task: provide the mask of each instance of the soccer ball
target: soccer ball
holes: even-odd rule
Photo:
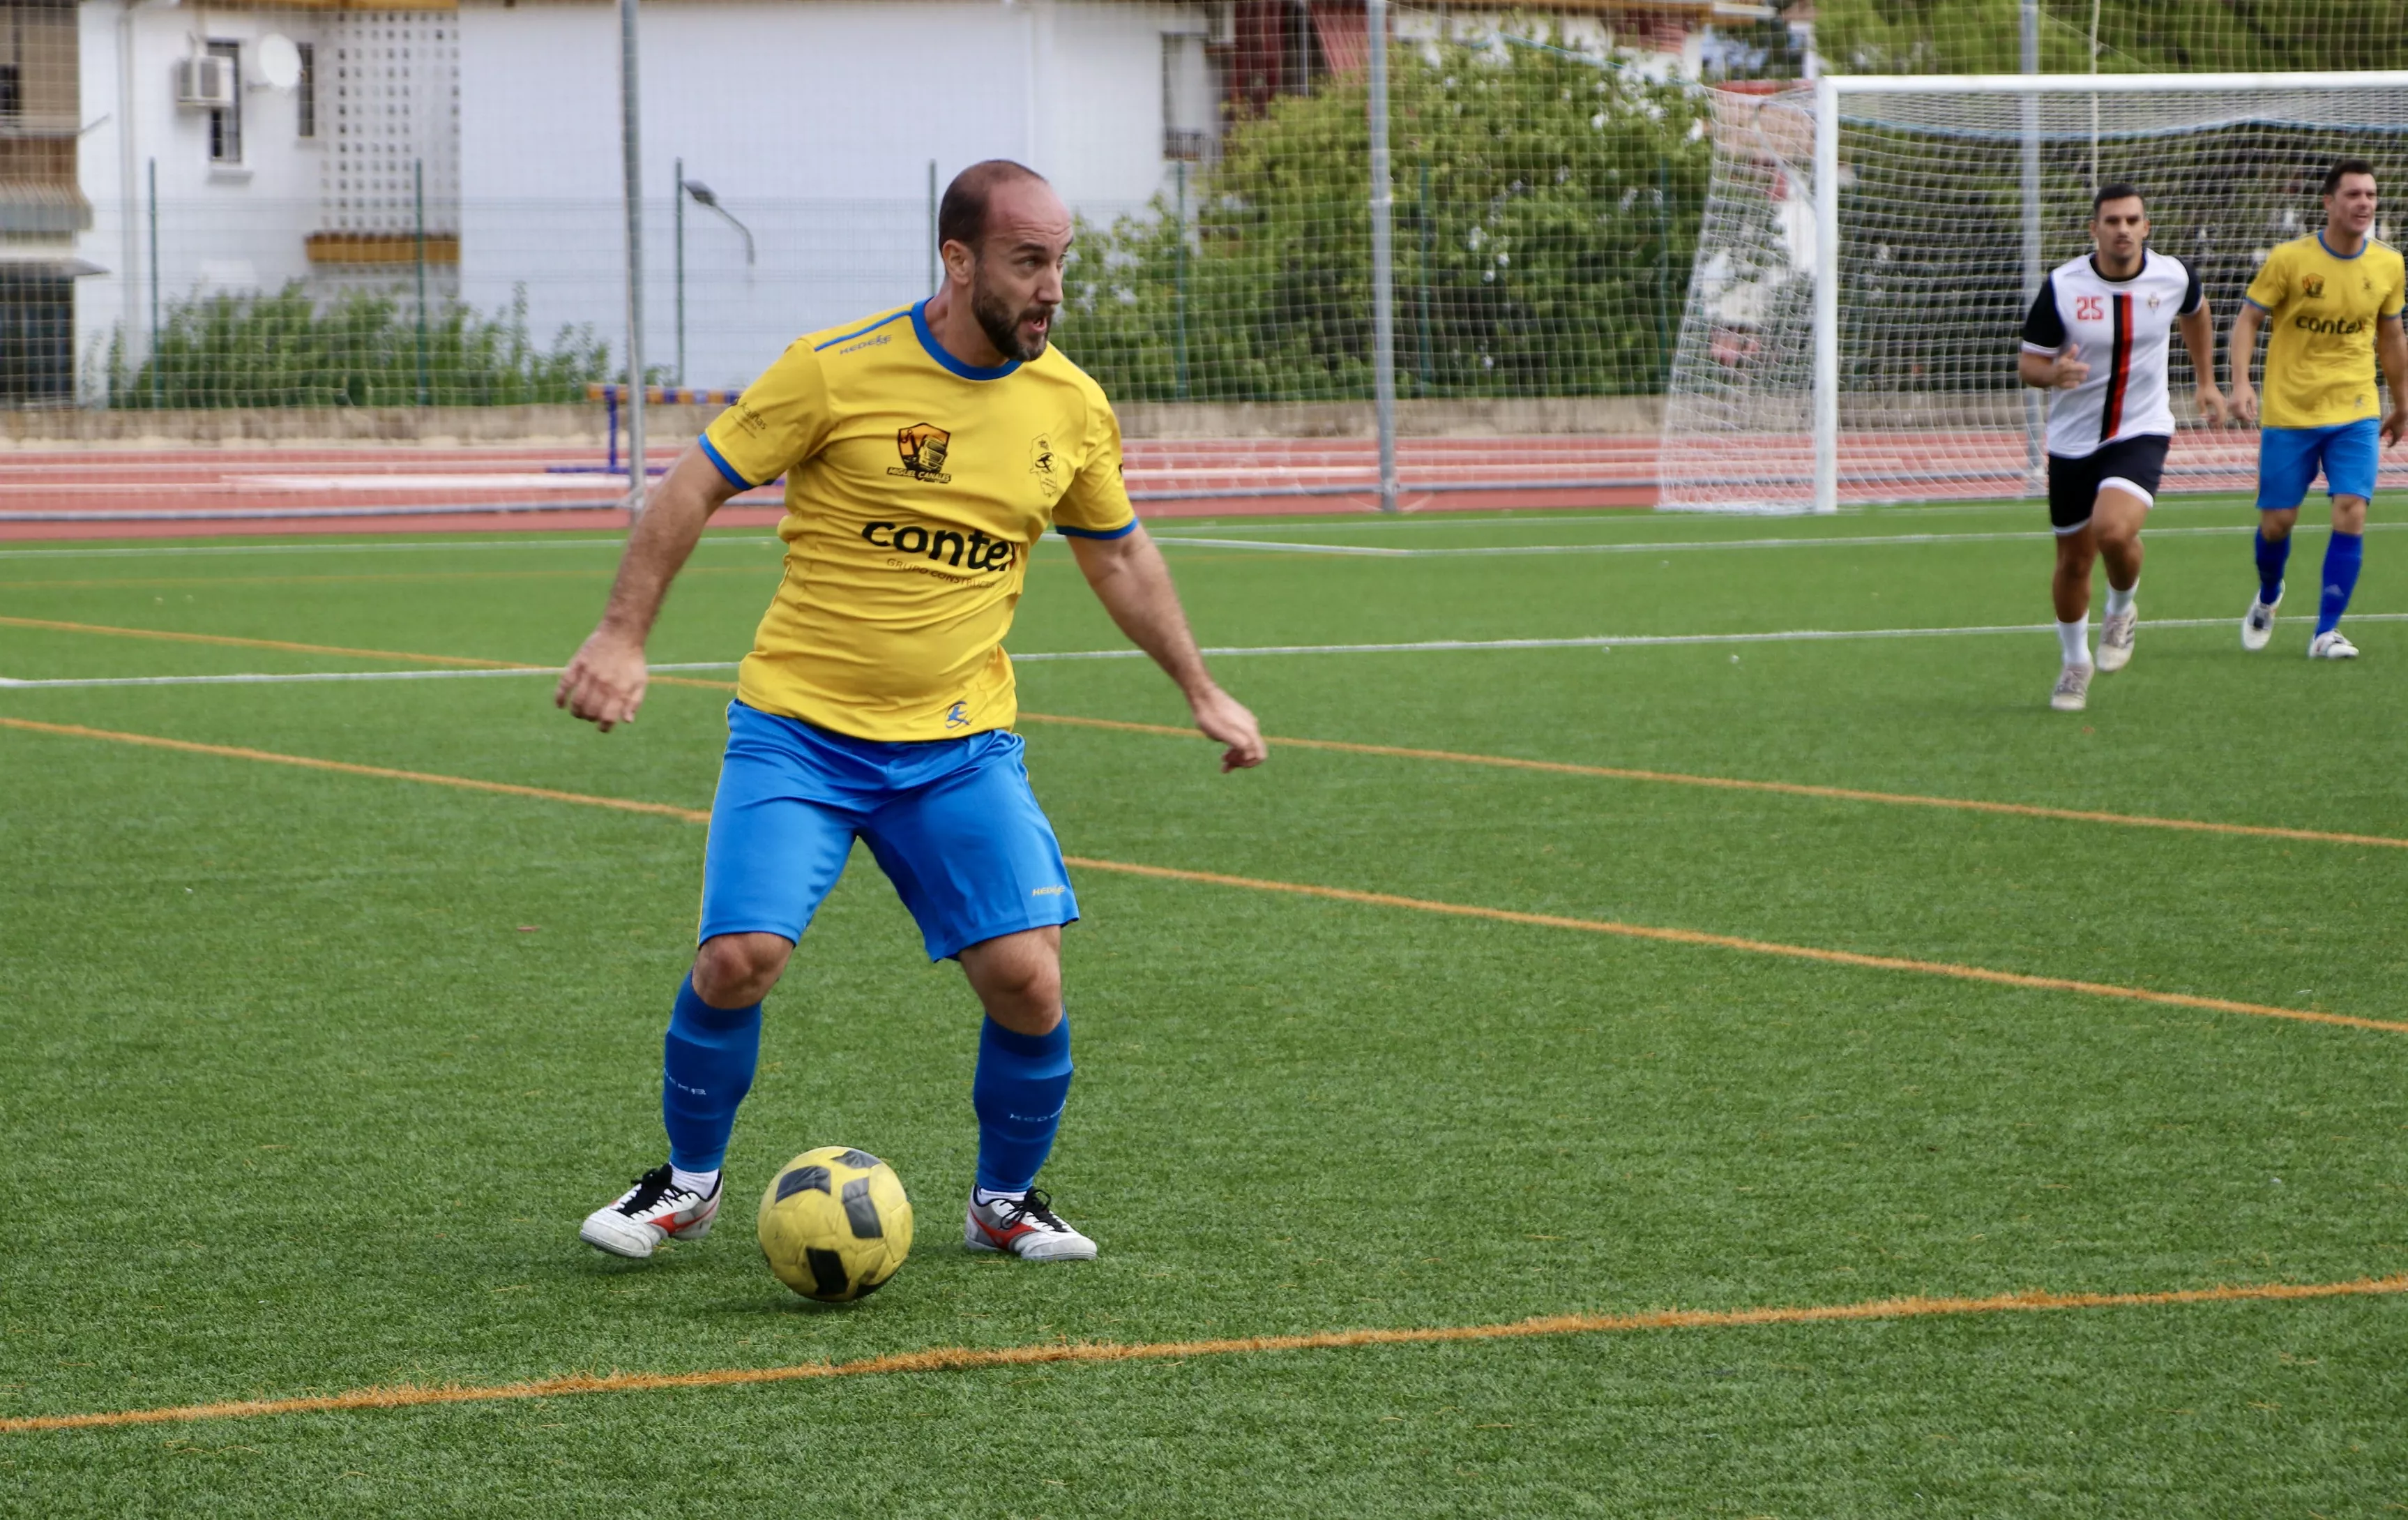
[[[824,1302],[842,1302],[863,1298],[885,1283],[901,1266],[912,1242],[912,1207],[896,1172],[880,1158],[854,1148],[833,1146],[805,1152],[781,1169],[766,1190],[757,1218],[757,1238],[773,1273],[796,1292]]]

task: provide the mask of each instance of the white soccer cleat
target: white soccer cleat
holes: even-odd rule
[[[2117,672],[2128,665],[2133,653],[2137,628],[2137,605],[2130,610],[2106,616],[2102,624],[2095,667],[2101,673]]]
[[[2264,650],[2271,640],[2276,611],[2282,599],[2282,592],[2279,585],[2275,600],[2270,603],[2255,597],[2241,626],[2241,641],[2244,650],[2255,652]]]
[[[1050,1196],[1033,1187],[1024,1199],[997,1199],[985,1204],[977,1203],[975,1190],[966,1218],[965,1245],[972,1251],[1010,1254],[1029,1261],[1092,1260],[1097,1255],[1097,1244],[1068,1225],[1052,1212]]]
[[[2088,665],[2064,667],[2051,695],[2050,705],[2053,710],[2065,712],[2078,712],[2086,710],[2087,693],[2095,669]]]
[[[589,1214],[579,1231],[580,1240],[606,1253],[635,1259],[648,1258],[665,1239],[698,1240],[710,1234],[720,1206],[724,1185],[716,1186],[707,1197],[673,1184],[671,1167],[666,1163],[642,1175],[620,1199]]]
[[[2315,637],[2309,648],[2308,657],[2312,659],[2344,660],[2358,658],[2359,651],[2338,628]]]

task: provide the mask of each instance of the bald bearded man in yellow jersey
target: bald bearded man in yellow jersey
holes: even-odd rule
[[[757,1057],[762,1003],[858,838],[867,843],[919,924],[930,959],[957,958],[986,1012],[972,1094],[981,1144],[965,1221],[965,1245],[1034,1260],[1091,1259],[1096,1245],[1060,1218],[1035,1182],[1060,1121],[1072,1072],[1060,969],[1060,926],[1079,917],[1059,849],[1022,767],[1011,667],[1002,649],[1033,545],[1050,524],[1068,538],[1081,570],[1119,627],[1180,685],[1200,731],[1224,744],[1224,770],[1257,766],[1267,753],[1255,719],[1208,675],[1161,556],[1137,521],[1122,482],[1119,426],[1099,386],[1048,344],[1072,229],[1068,211],[1041,177],[1019,165],[989,160],[956,177],[939,212],[944,286],[927,301],[812,335],[795,343],[667,473],[634,530],[601,624],[563,674],[555,701],[606,731],[635,717],[646,686],[644,642],[668,587],[712,511],[736,493],[785,475],[785,575],[740,672],[707,849],[698,950],[665,1039],[663,1109],[670,1158],[585,1220],[580,1236],[599,1250],[640,1259],[666,1239],[706,1236],[720,1208],[723,1156]]]

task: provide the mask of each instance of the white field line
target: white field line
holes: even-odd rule
[[[1747,539],[1418,548],[1156,535],[1162,543],[1305,554],[1428,558],[1493,557],[1587,554],[1634,554],[1715,550],[1919,545],[2054,539],[2046,529],[1958,533],[1896,534],[1812,538],[1798,537]],[[2144,538],[2157,538],[2179,536],[2237,536],[2256,533],[2255,524],[2226,525],[2148,529]],[[2368,523],[2368,532],[2401,527],[2408,523]]]
[[[1321,645],[1207,647],[1201,652],[1216,657],[1583,649],[1600,649],[1838,641],[2052,633],[2055,623],[2026,624],[1844,630],[1793,630],[1747,633],[1416,641]],[[132,686],[300,683],[503,678],[558,674],[563,667],[530,666],[499,669],[445,669],[348,672],[258,673],[103,678],[0,679],[0,690]],[[1146,658],[1134,647],[1090,651],[1016,652],[1014,664]],[[2218,628],[2238,626],[2235,618],[2151,620],[2143,628]],[[649,667],[654,672],[733,670],[738,662],[691,662]],[[2408,612],[2352,614],[2351,622],[2408,622]]]
[[[173,545],[79,549],[0,550],[0,559],[216,556],[266,554],[387,552],[463,550],[482,551],[604,547],[624,549],[624,536],[598,538],[491,539],[437,541],[344,542],[235,546],[207,545]],[[720,544],[782,547],[781,539],[722,536],[698,539],[697,548]]]
[[[0,677],[0,689],[115,687],[232,684],[246,685],[507,678],[559,674],[564,667],[525,666],[485,669],[412,669],[381,671],[259,673],[103,678],[73,678],[22,680]],[[735,669],[736,662],[695,662],[649,666],[653,673]]]

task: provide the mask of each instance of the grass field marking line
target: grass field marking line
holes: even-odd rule
[[[2053,539],[2049,530],[2000,530],[1959,533],[1917,533],[1822,537],[1785,537],[1724,540],[1640,541],[1580,544],[1539,544],[1414,548],[1214,538],[1166,532],[1155,535],[1158,542],[1266,552],[1383,557],[1442,558],[1518,557],[1581,554],[1634,554],[1653,552],[2000,542]],[[2182,536],[2234,536],[2256,533],[2246,524],[2155,528],[2148,538]],[[2406,523],[2370,524],[2370,529],[2407,527]]]
[[[1148,878],[1232,887],[1498,922],[1728,950],[1865,968],[1902,971],[2030,989],[2055,991],[2407,1034],[2407,1023],[1943,963],[1758,940],[1696,930],[1535,913],[1306,883],[1286,882],[1221,873],[1066,855],[1066,863],[1081,868]],[[0,716],[0,727],[292,766],[306,768],[604,808],[707,825],[710,812],[668,805],[114,731]]]
[[[625,537],[596,538],[512,538],[496,536],[494,539],[422,541],[413,539],[385,541],[244,545],[165,545],[78,549],[30,549],[0,550],[0,559],[208,556],[295,553],[413,552],[457,550],[492,551],[603,547],[624,550]],[[750,535],[707,534],[697,541],[697,549],[717,544],[785,547],[781,539]]]
[[[1943,796],[1586,765],[1437,750],[1271,736],[1265,742],[1281,747],[1496,767],[1584,777],[1805,796],[1813,798],[1984,812],[2001,815],[2322,843],[2408,849],[2408,839],[2270,825],[2256,825]],[[1198,731],[1168,725],[1022,711],[1019,721],[1189,738],[1204,738]]]
[[[1206,647],[1199,652],[1217,657],[1633,648],[1826,642],[1858,640],[2040,634],[2055,631],[2054,623],[2019,624],[1858,629],[1804,629],[1758,632],[1510,638],[1480,640],[1448,639],[1350,644]],[[1144,658],[1141,650],[1125,648],[1089,651],[1011,652],[1014,663],[1027,663]],[[2144,620],[2142,628],[2221,628],[2237,625],[2237,620],[2225,618]],[[2408,613],[2352,613],[2358,622],[2408,622]]]
[[[558,675],[564,667],[529,666],[487,669],[452,669],[328,672],[250,673],[145,677],[18,679],[0,677],[0,689],[32,689],[233,684],[275,684],[509,678]],[[653,665],[647,668],[655,683],[734,690],[733,682],[681,680],[663,672],[733,669],[736,662],[711,661]]]
[[[483,669],[527,669],[523,663],[469,657],[351,648],[290,641],[165,630],[147,629],[0,615],[0,626],[234,647],[331,654],[351,657],[395,660]]]
[[[1526,925],[1727,950],[1862,968],[1899,971],[2034,990],[2057,991],[2157,1004],[2408,1034],[2408,1023],[1995,969],[1986,968],[1760,940],[1698,930],[1529,912],[1308,883],[1298,883],[1158,866],[1065,855],[1066,862],[1074,867],[1126,875],[1275,893]]]
[[[960,1372],[1040,1365],[1110,1363],[1595,1335],[1742,1328],[1994,1314],[2172,1307],[2243,1302],[2292,1302],[2408,1293],[2408,1275],[2315,1283],[2248,1283],[2150,1292],[2058,1293],[2037,1289],[1979,1298],[1915,1296],[1841,1304],[1564,1314],[1469,1326],[1387,1327],[1161,1342],[1056,1341],[991,1348],[940,1347],[853,1360],[668,1373],[575,1374],[497,1384],[391,1385],[305,1398],[236,1400],[158,1408],[0,1418],[0,1434],[23,1434],[323,1412],[352,1412],[585,1395],[724,1388],[839,1378]]]
[[[97,739],[179,752],[277,764],[310,769],[604,808],[622,811],[668,817],[689,823],[709,823],[709,811],[658,803],[611,797],[470,778],[380,767],[110,730],[0,716],[0,727],[57,736]]]

